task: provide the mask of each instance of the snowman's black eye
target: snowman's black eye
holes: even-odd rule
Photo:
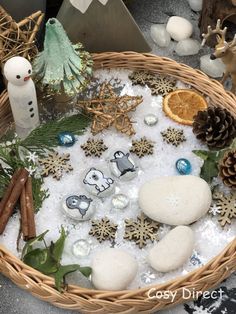
[[[31,70],[29,68],[28,73],[29,74],[31,74]]]
[[[22,77],[19,75],[17,75],[16,78],[19,79]]]

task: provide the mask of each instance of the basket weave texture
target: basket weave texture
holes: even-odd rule
[[[136,290],[116,291],[101,291],[82,288],[75,286],[69,286],[63,293],[59,293],[55,288],[53,279],[29,267],[10,253],[2,246],[0,246],[0,272],[11,279],[15,284],[31,293],[33,295],[56,306],[69,310],[78,310],[82,313],[91,314],[91,313],[102,314],[122,313],[127,314],[148,313],[154,313],[159,310],[173,306],[183,302],[183,289],[187,289],[190,291],[205,291],[214,287],[233,273],[236,269],[236,237],[219,255],[202,267],[186,275],[161,285],[151,286]],[[236,118],[236,98],[231,92],[226,92],[221,84],[215,80],[211,80],[203,73],[183,64],[179,64],[172,60],[155,56],[150,54],[142,54],[131,52],[118,53],[108,52],[109,53],[93,54],[94,63],[96,69],[103,68],[120,68],[145,70],[174,77],[190,85],[195,89],[209,97],[212,105],[217,105],[228,109]],[[7,93],[3,92],[0,96],[0,134],[6,130],[12,120]],[[173,303],[170,299],[152,299],[148,298],[149,292],[152,287],[156,291],[162,291],[166,290],[176,292],[176,296]]]

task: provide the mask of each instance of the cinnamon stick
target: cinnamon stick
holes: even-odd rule
[[[28,178],[28,171],[25,169],[21,169],[19,176],[18,176],[9,196],[2,212],[1,211],[0,220],[0,233],[1,235],[4,231],[8,222],[8,221],[12,214],[15,206],[20,196],[26,182]]]
[[[21,231],[23,235],[24,240],[27,240],[28,238],[28,215],[27,211],[26,194],[26,190],[25,185],[21,193],[20,199],[20,203],[21,221]]]
[[[13,186],[14,188],[15,183],[19,176],[22,169],[17,169],[14,173],[7,188],[3,197],[0,203],[0,217],[2,213],[2,212],[5,207],[8,200],[12,192]]]
[[[28,233],[28,240],[36,237],[36,231],[34,215],[33,195],[32,188],[32,178],[30,177],[28,177],[25,187],[26,204],[27,214]]]

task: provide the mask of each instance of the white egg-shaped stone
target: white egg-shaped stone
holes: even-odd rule
[[[167,31],[174,40],[179,41],[189,38],[192,34],[193,30],[193,26],[192,25],[187,19],[177,16],[173,16],[169,18],[166,28]]]
[[[175,49],[176,53],[180,56],[183,56],[194,55],[198,53],[200,49],[200,43],[196,40],[189,38],[182,40],[178,42]]]
[[[153,268],[157,271],[162,272],[167,272],[172,271],[180,267],[189,259],[192,254],[194,247],[194,234],[190,227],[184,226],[178,226],[173,229],[162,239],[149,251],[148,257],[148,261]]]
[[[138,167],[134,158],[129,152],[123,149],[117,149],[112,152],[109,158],[109,165],[111,172],[115,177],[120,179],[121,180],[127,181],[132,179],[138,175]]]
[[[92,282],[95,287],[100,290],[109,290],[113,291],[126,289],[136,276],[138,268],[138,264],[132,255],[120,249],[111,248],[107,248],[102,250],[95,254],[92,260]]]
[[[204,180],[195,176],[187,175],[185,176],[178,176],[160,177],[145,183],[141,188],[139,192],[139,205],[145,214],[152,219],[158,222],[173,225],[187,225],[196,221],[207,213],[211,204],[212,196],[210,188]]]
[[[114,180],[107,172],[95,167],[92,167],[85,171],[85,172],[83,176],[82,175],[83,180],[82,182],[84,186],[85,189],[91,194],[101,198],[106,197],[112,194],[114,190],[115,186],[115,182]]]
[[[150,33],[151,37],[156,44],[160,47],[168,47],[170,43],[171,39],[170,35],[166,30],[166,25],[160,24],[155,24],[151,26]]]

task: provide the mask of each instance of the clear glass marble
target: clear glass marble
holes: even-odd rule
[[[84,257],[88,256],[91,250],[91,246],[88,240],[84,239],[80,239],[73,243],[72,248],[72,252],[74,256],[79,257]]]
[[[127,208],[130,202],[129,198],[126,195],[122,194],[117,194],[113,196],[112,201],[112,206],[116,209],[123,209]]]
[[[148,126],[152,126],[156,125],[158,121],[158,117],[154,114],[147,114],[144,118],[144,123]]]

